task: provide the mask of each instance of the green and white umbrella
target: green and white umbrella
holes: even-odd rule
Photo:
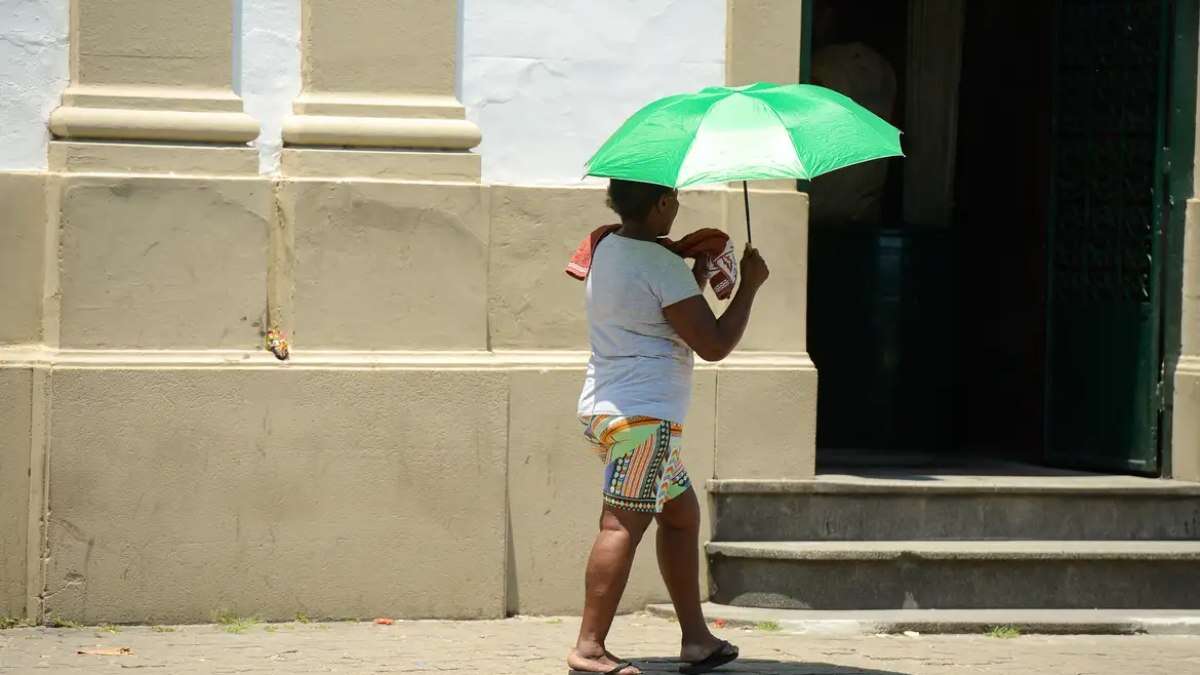
[[[885,157],[901,156],[900,131],[846,96],[817,85],[758,83],[740,87],[709,87],[697,93],[676,95],[654,101],[630,117],[602,146],[587,163],[587,175],[631,180],[678,188],[703,184],[742,181],[746,200],[747,227],[749,231],[749,206],[746,180],[809,179],[848,166]]]

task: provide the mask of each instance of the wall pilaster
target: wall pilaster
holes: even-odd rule
[[[347,175],[406,179],[479,180],[479,158],[468,151],[481,141],[479,127],[466,119],[465,110],[455,94],[458,23],[458,3],[441,0],[358,0],[352,4],[333,0],[303,0],[301,39],[303,89],[284,125],[283,173],[296,176],[328,176]]]
[[[71,5],[70,54],[71,84],[63,94],[61,106],[52,113],[49,126],[57,140],[50,149],[52,169],[73,171],[83,157],[89,168],[142,170],[172,167],[173,158],[188,151],[164,152],[160,146],[146,145],[145,154],[130,149],[130,143],[143,142],[243,146],[258,135],[259,124],[243,111],[241,99],[233,92],[232,2],[179,2],[172,0],[73,0]],[[241,171],[254,167],[231,156],[221,165],[222,172]]]

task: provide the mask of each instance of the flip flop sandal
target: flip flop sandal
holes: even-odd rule
[[[709,656],[700,661],[686,663],[679,668],[679,672],[685,675],[697,675],[710,672],[737,659],[740,651],[728,641],[723,641]]]
[[[574,669],[569,670],[568,675],[617,675],[626,668],[634,667],[631,662],[621,662],[611,670],[602,672],[598,671],[582,671]]]

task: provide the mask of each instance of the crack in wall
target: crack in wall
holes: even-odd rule
[[[68,573],[65,578],[65,582],[57,589],[53,591],[44,590],[38,595],[43,605],[44,612],[44,603],[65,591],[80,588],[86,588],[86,579],[82,574],[74,573]],[[39,622],[44,618],[40,615],[38,618]]]

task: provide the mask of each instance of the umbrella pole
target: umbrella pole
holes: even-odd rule
[[[748,191],[747,181],[743,181],[743,188],[745,211],[747,231],[748,243],[752,244],[752,237],[750,219],[750,211]]]

